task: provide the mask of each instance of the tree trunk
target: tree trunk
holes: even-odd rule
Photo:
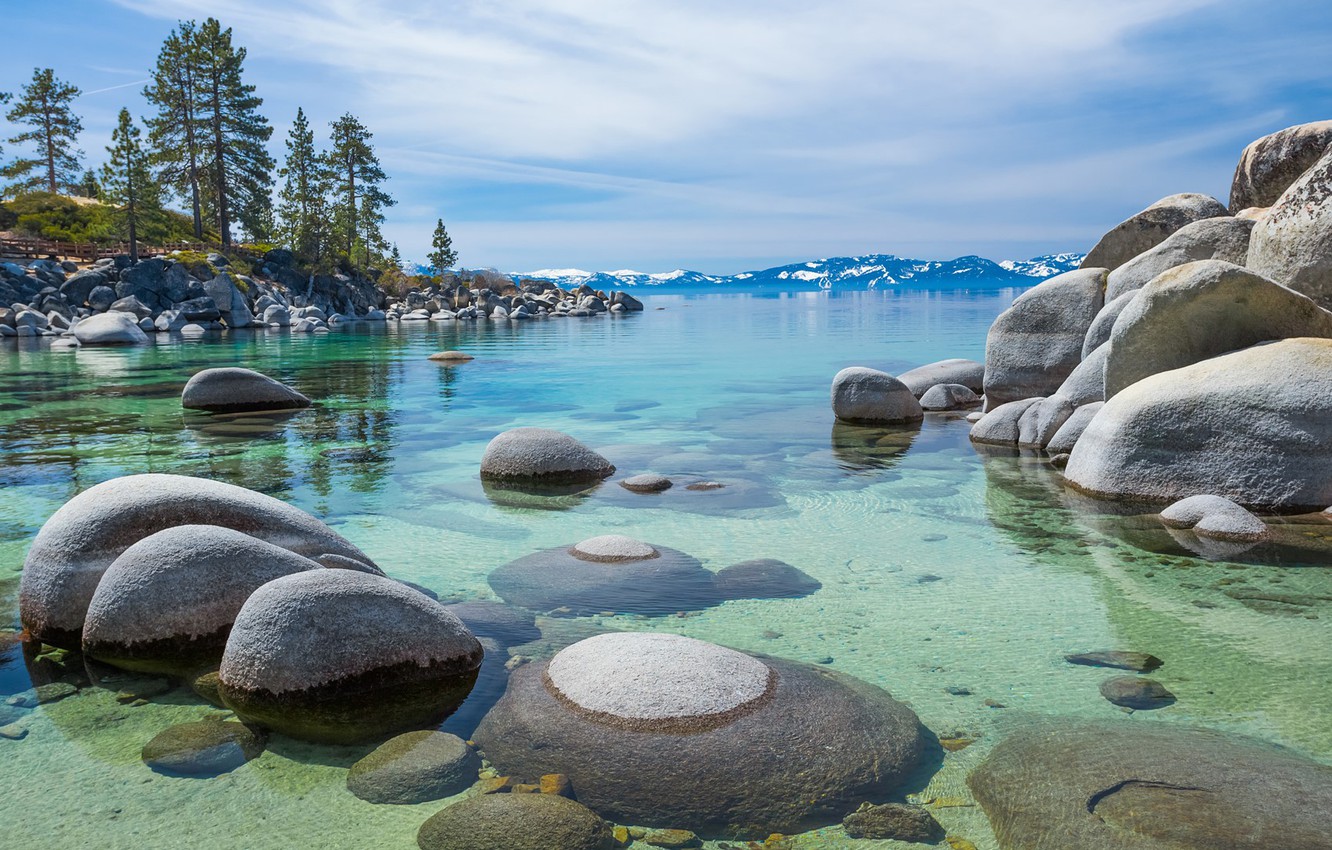
[[[51,117],[52,107],[44,97],[42,102],[43,116],[43,125],[47,157],[48,191],[54,195],[57,191],[55,164],[55,155],[53,133],[51,125]]]
[[[194,105],[196,94],[193,73],[187,71],[187,76],[181,93],[184,105],[182,121],[185,128],[187,153],[188,157],[194,233],[196,240],[203,242],[202,215],[198,167],[198,145],[195,133],[195,124]]]
[[[136,188],[134,177],[134,165],[131,157],[127,156],[128,218],[129,225],[130,259],[132,264],[137,264],[138,260]]]
[[[211,90],[213,111],[212,118],[215,150],[214,163],[218,210],[219,238],[223,247],[230,247],[231,240],[225,169],[223,123],[222,109],[220,95],[220,80],[215,71],[211,80],[212,86]]]

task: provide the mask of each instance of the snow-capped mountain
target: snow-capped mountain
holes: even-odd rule
[[[590,273],[579,269],[544,269],[510,275],[515,279],[548,279],[565,289],[587,284],[598,289],[634,287],[691,288],[703,286],[797,290],[882,288],[892,286],[916,288],[991,287],[1023,286],[1077,268],[1083,258],[1082,254],[1062,253],[1024,260],[996,262],[975,256],[967,256],[945,261],[907,259],[885,254],[830,258],[723,276],[678,269],[670,272],[650,274],[629,270]]]

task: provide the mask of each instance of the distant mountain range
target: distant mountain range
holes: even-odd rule
[[[1031,285],[1046,278],[1077,268],[1085,255],[1074,253],[1061,253],[1024,260],[995,262],[975,255],[944,261],[907,259],[885,254],[830,258],[723,276],[678,269],[670,272],[650,274],[629,270],[590,272],[578,269],[546,269],[509,274],[514,280],[529,279],[549,280],[566,289],[585,284],[597,289],[648,287],[667,289],[719,288],[791,290],[842,289],[857,290],[892,287],[915,288],[996,288]]]

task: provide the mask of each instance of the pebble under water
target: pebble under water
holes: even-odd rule
[[[0,736],[0,806],[10,844],[30,847],[411,848],[420,824],[446,804],[374,805],[347,792],[347,769],[366,749],[307,745],[275,736],[261,755],[209,779],[154,771],[140,760],[144,745],[172,725],[228,716],[190,691],[132,679],[77,690],[47,686],[40,705],[22,695],[51,675],[50,661],[24,658],[16,638],[18,581],[27,545],[48,516],[76,493],[119,474],[167,472],[215,478],[281,498],[325,520],[393,576],[429,589],[445,602],[494,599],[489,572],[524,555],[605,534],[622,534],[685,552],[714,572],[737,562],[779,558],[820,582],[821,590],[799,598],[715,600],[652,614],[537,616],[540,638],[497,651],[535,659],[602,630],[665,632],[832,668],[884,688],[911,707],[944,744],[942,766],[910,799],[928,809],[954,839],[992,850],[997,840],[964,780],[1008,730],[1051,716],[1131,724],[1180,723],[1251,735],[1332,764],[1332,523],[1320,516],[1291,518],[1259,549],[1199,554],[1153,519],[1118,516],[1065,492],[1043,456],[973,448],[961,414],[932,414],[911,430],[834,426],[828,385],[839,368],[861,364],[894,373],[947,357],[983,358],[986,328],[1017,292],[1001,291],[650,295],[642,315],[521,323],[358,325],[323,336],[272,331],[158,340],[144,349],[51,351],[40,339],[0,344]],[[482,484],[477,464],[495,434],[518,425],[560,429],[607,456],[619,470],[594,489],[521,495]],[[315,399],[312,409],[276,414],[203,415],[181,409],[178,393],[194,371],[223,364],[255,368]],[[1149,674],[1175,697],[1166,707],[1133,713],[1104,699],[1099,686],[1125,670],[1068,663],[1068,653],[1147,652],[1164,662]],[[839,825],[788,838],[788,848],[908,847],[896,842],[849,838]],[[660,493],[633,493],[617,481],[644,472],[665,475],[677,485]],[[495,697],[505,671],[490,657],[477,691]],[[426,357],[450,348],[476,355],[472,362],[437,363]],[[476,719],[465,708],[444,726],[465,735]]]

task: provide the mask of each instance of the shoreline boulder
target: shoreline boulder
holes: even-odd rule
[[[112,311],[93,315],[79,321],[73,328],[74,337],[80,344],[86,346],[109,345],[144,345],[149,342],[148,337],[139,326],[137,318],[131,313]]]
[[[1233,177],[1229,200],[1231,213],[1236,214],[1248,208],[1264,208],[1272,206],[1286,190],[1320,159],[1332,144],[1332,121],[1321,121],[1290,127],[1263,137],[1249,144],[1242,153]]]
[[[131,545],[163,529],[192,524],[216,525],[236,530],[311,559],[326,554],[342,555],[378,571],[369,557],[318,519],[277,499],[230,484],[186,476],[152,473],[120,477],[95,485],[71,499],[46,521],[34,540],[23,566],[19,596],[21,620],[34,639],[69,649],[80,649],[87,607],[106,569]]]
[[[1262,520],[1231,500],[1211,495],[1197,495],[1178,501],[1161,512],[1161,521],[1170,528],[1192,529],[1197,535],[1227,540],[1254,541],[1265,539],[1269,533],[1267,526]]]
[[[219,689],[224,702],[241,718],[297,739],[325,743],[355,743],[437,724],[465,700],[477,676],[484,650],[465,625],[436,601],[387,577],[354,571],[325,569],[288,575],[264,584],[249,597],[235,619],[219,668]]]
[[[1197,221],[1182,228],[1155,247],[1135,257],[1110,273],[1107,280],[1106,301],[1110,302],[1130,292],[1140,289],[1164,272],[1187,263],[1206,260],[1217,260],[1241,266],[1246,262],[1254,221],[1231,217],[1219,217]]]
[[[1332,149],[1326,153],[1282,194],[1264,217],[1255,224],[1246,263],[1253,271],[1307,296],[1325,308],[1332,308]]]
[[[924,418],[923,409],[913,393],[905,384],[887,373],[865,367],[848,367],[838,372],[831,385],[831,406],[837,420],[854,424],[902,424],[920,421]]]
[[[1200,220],[1229,215],[1227,208],[1210,196],[1192,193],[1183,193],[1165,197],[1125,220],[1104,235],[1088,253],[1082,264],[1082,269],[1105,268],[1112,271],[1141,254],[1155,247],[1184,226]]]
[[[939,384],[959,384],[978,394],[983,391],[984,379],[984,364],[972,360],[957,358],[951,358],[914,368],[898,375],[897,379],[907,386],[918,399],[931,388]]]
[[[311,400],[295,390],[271,378],[253,370],[235,367],[222,367],[202,370],[191,377],[182,392],[182,407],[216,413],[296,409],[310,407]]]

